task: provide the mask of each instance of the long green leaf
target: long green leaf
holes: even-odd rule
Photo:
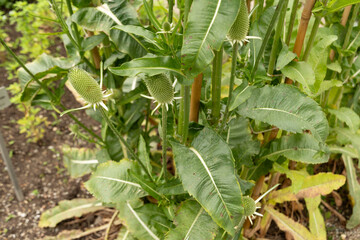
[[[179,175],[183,183],[184,188],[198,201],[214,220],[217,224],[233,235],[235,226],[240,220],[241,214],[243,210],[241,204],[241,190],[235,174],[234,162],[231,151],[227,144],[223,141],[221,137],[212,130],[205,127],[193,141],[190,148],[184,146],[174,141],[171,141],[173,148],[176,165]]]
[[[179,64],[170,56],[147,56],[135,59],[129,62],[124,63],[119,67],[110,67],[109,70],[116,75],[127,76],[134,76],[140,73],[145,73],[151,76],[170,71],[178,74],[183,75],[183,73],[181,72]]]
[[[289,233],[295,238],[295,240],[314,240],[317,238],[308,231],[304,226],[296,222],[290,218],[283,214],[270,207],[266,206],[265,205],[265,209],[272,217],[272,218],[277,224],[280,229]]]
[[[285,76],[298,82],[302,85],[305,91],[306,92],[310,92],[314,93],[316,91],[314,86],[315,82],[315,75],[311,65],[305,62],[296,62],[294,61],[281,69],[282,72]]]
[[[277,60],[276,69],[276,70],[280,70],[282,69],[294,60],[297,56],[294,52],[290,51],[288,46],[287,45],[283,43],[283,46],[281,51]]]
[[[44,77],[43,81],[51,81],[59,79],[66,74],[67,74],[67,70],[77,63],[70,59],[65,59],[55,58],[51,56],[44,53],[34,60],[34,61],[25,65],[40,81]],[[23,90],[21,97],[21,101],[28,101],[33,99],[40,89],[39,85],[33,81],[32,77],[21,67],[18,71],[18,75],[20,82],[20,84]],[[56,77],[49,78],[49,80],[46,80],[45,77],[50,74],[56,74]]]
[[[75,217],[79,217],[84,214],[94,212],[104,208],[101,203],[94,199],[82,199],[78,199],[68,200],[64,200],[59,202],[58,206],[51,209],[47,210],[41,215],[39,223],[39,227],[55,227],[59,223],[64,220],[69,219]]]
[[[109,161],[105,163],[100,164],[92,175],[89,181],[86,182],[85,185],[89,192],[93,194],[96,198],[100,199],[104,202],[111,202],[115,203],[121,201],[135,199],[139,198],[146,195],[145,191],[143,190],[141,186],[132,179],[128,171],[133,167],[133,163],[128,160],[122,160],[119,162]]]
[[[309,215],[309,224],[310,232],[315,236],[317,240],[325,240],[327,239],[326,235],[326,231],[325,222],[323,217],[320,211],[319,206],[321,202],[321,196],[318,196],[314,198],[305,198],[306,205]]]
[[[127,17],[124,21],[112,12],[108,5],[104,4],[96,8],[83,8],[73,14],[71,18],[73,22],[74,22],[86,29],[92,31],[101,31],[107,34],[117,47],[119,51],[129,54],[133,58],[142,56],[146,54],[146,48],[141,40],[131,33],[129,34],[123,31],[116,29],[111,28],[115,25],[119,25],[126,24]],[[122,5],[121,1],[119,6],[123,6]]]
[[[318,91],[326,75],[327,69],[328,52],[328,48],[333,42],[337,40],[338,37],[335,35],[327,35],[317,43],[316,44],[311,50],[308,62],[312,68],[315,76],[315,90]]]
[[[346,156],[348,155],[343,155],[343,160],[345,165],[347,177],[347,181],[350,194],[352,198],[353,205],[353,209],[352,214],[346,226],[349,230],[350,229],[354,228],[360,224],[360,185],[358,181],[357,180],[356,170],[354,166],[354,164],[351,158],[352,157]]]
[[[148,172],[152,172],[152,168],[150,159],[149,154],[146,147],[146,143],[142,135],[141,134],[139,138],[138,153],[139,159],[142,161],[143,165],[147,168]]]
[[[328,135],[329,129],[327,120],[320,106],[313,100],[307,97],[296,88],[285,84],[281,84],[276,86],[267,86],[254,90],[250,98],[238,107],[238,113],[241,115],[268,123],[276,126],[284,130],[292,132],[301,133],[306,130],[309,130],[314,137],[319,141],[325,141]]]
[[[308,134],[294,134],[296,135],[284,136],[279,139],[272,142],[269,149],[266,149],[261,157],[262,158],[266,158],[272,160],[276,160],[279,156],[283,156],[291,160],[307,163],[314,164],[323,163],[328,161],[329,155],[329,151],[325,144],[316,140],[312,135]]]
[[[360,0],[333,0],[328,4],[327,9],[330,13],[333,12],[335,12],[349,5],[360,3]]]
[[[114,28],[125,32],[130,34],[134,34],[142,37],[148,42],[153,44],[159,48],[162,49],[156,42],[155,40],[156,34],[139,26],[125,25],[115,25]]]
[[[129,230],[127,230],[125,226],[122,226],[118,234],[118,236],[116,240],[136,240],[131,234]]]
[[[354,133],[359,129],[360,125],[360,117],[351,109],[346,107],[342,107],[339,109],[329,109],[329,112],[337,117],[340,121],[345,122],[352,132]]]
[[[188,200],[182,204],[174,220],[176,227],[168,232],[166,236],[165,240],[189,240],[193,239],[200,240],[211,240],[215,237],[218,230],[218,226],[216,224],[206,212],[196,201],[192,200]]]
[[[163,235],[170,227],[169,221],[166,216],[161,209],[155,205],[151,204],[146,204],[140,207],[139,207],[128,201],[123,203],[118,204],[117,208],[119,209],[119,217],[127,228],[131,234],[133,236],[138,239],[145,240],[160,240]]]
[[[198,0],[193,2],[184,34],[183,46],[181,52],[185,71],[187,75],[194,76],[203,71],[211,62],[214,56],[212,49],[219,50],[232,24],[236,18],[240,5],[240,1],[224,0]]]
[[[62,150],[63,154],[63,157],[64,165],[67,169],[70,174],[70,176],[76,178],[76,177],[80,177],[86,174],[91,172],[92,169],[96,167],[99,162],[96,158],[96,154],[93,150],[85,148],[71,148],[67,146],[64,146]]]
[[[260,149],[260,142],[252,139],[252,136],[249,127],[249,120],[242,117],[237,118],[233,119],[229,122],[228,127],[229,125],[227,134],[226,139],[232,151],[235,161],[236,169],[240,169],[242,165],[248,166],[249,167],[253,165],[251,157],[259,153]]]

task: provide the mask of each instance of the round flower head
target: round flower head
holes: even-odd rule
[[[102,81],[102,70],[101,73],[101,79],[100,86],[97,82],[89,73],[82,69],[75,67],[70,70],[68,74],[68,79],[72,86],[75,90],[82,98],[82,99],[88,104],[80,108],[72,109],[62,112],[61,116],[67,113],[74,111],[88,108],[93,107],[95,111],[98,106],[102,106],[106,110],[108,110],[107,106],[106,106],[103,101],[112,94],[104,95],[105,91],[101,91]]]
[[[76,91],[85,101],[89,103],[94,104],[101,102],[103,98],[103,95],[99,85],[93,77],[88,73],[84,70],[79,68],[74,68],[69,71],[68,77],[71,84]]]
[[[250,197],[248,196],[244,196],[242,199],[243,206],[244,210],[244,216],[248,218],[251,224],[253,224],[252,219],[252,218],[256,217],[254,215],[262,217],[263,215],[259,213],[256,212],[256,208],[257,209],[261,208],[256,206],[256,204],[264,197],[270,192],[280,185],[278,184],[277,184],[270,189],[258,198],[259,199],[254,200]]]
[[[172,84],[170,79],[164,74],[160,74],[152,76],[147,76],[143,79],[151,96],[151,97],[143,95],[142,96],[146,98],[154,100],[154,102],[158,102],[158,106],[154,109],[152,113],[153,113],[161,106],[165,106],[168,111],[168,104],[173,104],[173,100],[175,99],[179,99],[178,97],[174,97],[174,87],[176,83],[176,81]]]
[[[247,35],[249,28],[249,15],[247,7],[245,0],[240,0],[240,8],[237,16],[236,19],[230,29],[228,34],[228,38],[233,41],[238,41],[242,46],[243,42],[248,42],[248,39],[260,39],[259,37],[247,36]]]

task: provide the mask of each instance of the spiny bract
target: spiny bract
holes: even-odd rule
[[[249,19],[248,12],[245,0],[239,0],[241,1],[240,6],[240,8],[236,19],[229,31],[228,36],[231,40],[243,41],[246,37],[248,32],[249,26]]]
[[[242,198],[243,205],[244,209],[244,215],[248,217],[249,216],[253,215],[255,213],[256,209],[256,204],[254,200],[250,197],[248,196],[246,196]]]
[[[149,76],[144,78],[144,81],[151,96],[160,104],[171,104],[174,99],[174,90],[170,79],[164,74],[157,74],[159,75]]]
[[[84,70],[76,67],[72,69],[69,72],[68,76],[71,84],[77,92],[83,99],[89,103],[93,104],[97,103],[102,102],[103,96],[102,92],[99,85],[93,77],[88,73]]]

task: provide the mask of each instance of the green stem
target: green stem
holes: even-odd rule
[[[303,61],[307,61],[308,58],[316,36],[317,32],[318,31],[322,16],[316,16],[311,33],[309,39],[307,43],[306,49],[305,49],[303,57]]]
[[[182,100],[184,101],[184,107],[183,112],[179,113],[182,114],[184,116],[183,127],[182,139],[182,143],[186,143],[188,134],[189,122],[190,104],[190,86],[184,86],[184,95]]]
[[[169,9],[168,12],[168,21],[171,25],[173,18],[173,12],[174,0],[168,0]]]
[[[241,239],[240,236],[241,236],[241,232],[243,227],[244,221],[245,223],[246,218],[244,215],[241,219],[241,220],[237,227],[237,230],[232,240],[237,240]]]
[[[229,109],[232,98],[233,89],[234,85],[236,69],[237,59],[238,48],[239,44],[236,40],[233,46],[232,57],[231,73],[230,78],[229,88],[228,99],[227,101],[224,115],[220,130],[220,132],[222,132],[227,121],[229,113]]]
[[[73,27],[75,32],[75,36],[78,43],[80,44],[80,36],[79,31],[77,27],[77,25],[72,22],[71,25],[71,27]],[[73,16],[73,11],[72,6],[70,0],[66,0],[67,7],[71,18],[72,14]]]
[[[220,102],[221,98],[221,87],[222,67],[223,51],[223,47],[222,45],[219,51],[214,50],[215,57],[214,57],[213,61],[212,78],[211,83],[212,81],[212,124],[217,125],[220,118],[220,114],[221,104]]]
[[[72,119],[81,127],[92,136],[97,139],[101,141],[100,142],[104,143],[104,141],[92,130],[87,127],[72,114],[70,113],[66,114]],[[66,107],[61,104],[60,103],[60,107],[64,110],[62,111],[66,111],[67,109]]]
[[[162,173],[163,171],[165,182],[166,180],[167,176],[167,152],[166,154],[167,148],[167,138],[166,140],[167,132],[167,111],[165,106],[163,104],[162,109],[162,147]]]
[[[47,86],[42,83],[26,66],[16,55],[7,45],[3,40],[4,39],[0,38],[0,42],[4,47],[6,50],[16,61],[35,81],[43,90],[49,98],[50,98],[51,102],[58,102],[57,98],[47,87]],[[88,128],[77,119],[74,115],[69,113],[69,117],[73,119],[77,124],[94,137],[103,142],[103,140],[96,134],[90,129]],[[60,103],[59,104],[59,105],[63,110],[64,111],[68,109]]]
[[[25,65],[16,55],[7,45],[3,39],[1,37],[0,39],[0,43],[3,45],[5,49],[16,61],[36,82],[45,92],[49,97],[52,101],[54,98],[54,96],[52,92],[36,77],[35,76]]]
[[[297,10],[299,2],[299,0],[294,0],[291,12],[291,14],[288,29],[287,29],[288,31],[286,37],[286,44],[288,45],[290,44],[291,36],[293,29],[296,17]]]
[[[281,35],[283,31],[284,21],[286,14],[288,2],[288,0],[284,0],[285,2],[280,15],[275,32],[273,46],[271,52],[268,68],[268,73],[271,77],[273,74],[275,66],[275,62],[277,58],[278,54],[278,49],[281,36]]]
[[[260,61],[263,56],[266,46],[269,40],[273,29],[275,25],[276,20],[279,15],[281,11],[281,9],[285,1],[279,1],[273,16],[264,38],[260,49],[258,55],[256,56],[256,60],[253,68],[251,74],[251,78],[249,79],[253,80],[258,67]]]
[[[264,0],[259,0],[258,7],[256,10],[256,18],[259,20],[263,11],[264,4]]]
[[[132,157],[136,160],[146,173],[148,176],[150,180],[154,182],[150,172],[149,171],[135,153],[127,142],[122,136],[121,134],[115,127],[107,115],[105,111],[102,107],[99,107],[99,109],[101,113],[103,118],[106,122],[110,128],[117,137],[120,142],[125,146]]]

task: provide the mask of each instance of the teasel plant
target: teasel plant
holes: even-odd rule
[[[68,58],[56,58],[46,54],[29,64],[23,64],[9,48],[5,48],[20,63],[19,78],[23,83],[22,99],[52,107],[60,114],[73,118],[85,133],[74,127],[76,135],[96,143],[96,149],[64,148],[64,162],[71,176],[76,177],[92,173],[85,186],[95,199],[63,201],[54,209],[44,212],[40,220],[40,227],[53,227],[64,219],[52,222],[56,213],[72,209],[76,216],[106,208],[116,209],[109,223],[100,229],[105,230],[104,238],[108,239],[112,226],[122,224],[118,239],[228,239],[251,238],[255,236],[266,237],[272,220],[280,230],[303,239],[326,239],[325,224],[319,206],[324,196],[342,187],[348,181],[350,194],[355,196],[353,191],[358,185],[353,177],[354,169],[352,158],[357,158],[358,134],[360,124],[358,99],[360,94],[357,53],[359,48],[357,30],[359,1],[304,1],[235,1],[207,0],[151,1],[96,1],[81,4],[76,1],[66,0],[67,14],[57,1],[50,1],[58,19],[53,19],[64,31],[62,37]],[[78,119],[64,106],[63,89],[67,80],[86,103],[82,108],[102,125],[100,137]],[[282,206],[289,202],[299,204],[307,212],[309,227],[301,225],[284,212]],[[332,163],[343,159],[348,174],[346,178],[339,172],[319,172],[319,164]],[[359,224],[356,214],[359,210],[357,203],[348,224],[349,229]],[[338,38],[330,27],[341,22],[344,39]],[[316,16],[312,29],[308,30],[309,20]],[[328,60],[331,49],[334,56],[331,64]],[[347,15],[348,21],[341,20],[341,15]],[[335,61],[343,58],[346,63]],[[264,217],[254,219],[253,215]]]

